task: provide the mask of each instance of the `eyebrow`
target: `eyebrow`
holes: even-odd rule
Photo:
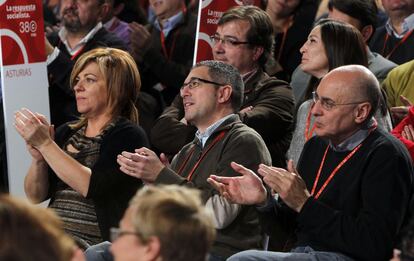
[[[86,73],[85,75],[84,73],[84,77],[91,76],[97,77],[98,76],[92,73]]]
[[[322,100],[331,102],[336,103],[335,100],[332,99],[328,97],[323,96],[319,96],[318,94],[320,100]]]
[[[240,40],[235,36],[229,35],[223,35],[223,36],[216,32],[215,34],[214,32],[214,35],[219,36],[223,38],[232,38],[236,40]]]

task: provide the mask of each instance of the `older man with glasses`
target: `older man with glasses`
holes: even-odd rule
[[[209,180],[229,201],[240,204],[257,204],[264,220],[269,222],[266,226],[279,225],[295,236],[293,247],[289,253],[250,251],[238,253],[227,260],[239,260],[388,260],[392,255],[393,245],[403,224],[408,218],[408,211],[413,189],[411,159],[402,144],[389,134],[377,128],[373,115],[378,107],[380,92],[379,84],[374,75],[365,67],[358,65],[348,65],[333,70],[324,77],[314,94],[315,103],[311,112],[315,118],[315,131],[317,135],[311,138],[305,145],[297,169],[290,160],[287,170],[261,164],[258,171],[265,184],[278,194],[277,202],[253,171],[239,165],[233,165],[234,169],[243,175],[238,177],[226,177],[212,176]]]

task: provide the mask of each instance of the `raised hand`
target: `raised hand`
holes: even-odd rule
[[[310,194],[306,187],[306,184],[300,176],[295,168],[292,160],[289,160],[288,165],[288,170],[283,169],[269,166],[262,164],[259,167],[258,173],[263,177],[263,181],[272,189],[279,194],[280,198],[291,208],[300,213],[300,211],[307,200],[310,196]]]
[[[267,192],[261,180],[252,170],[248,169],[241,165],[234,162],[230,163],[232,168],[242,176],[234,177],[227,177],[212,175],[206,180],[219,191],[221,195],[230,201],[234,203],[251,205],[252,204],[264,204],[266,201]]]
[[[402,95],[400,95],[400,101],[402,102],[403,106],[399,106],[390,108],[390,110],[396,124],[400,122],[408,113],[409,109],[412,105],[412,104],[407,98]]]
[[[135,153],[128,152],[124,151],[117,157],[117,161],[120,166],[120,170],[126,174],[132,176],[139,178],[146,182],[151,183],[155,181],[161,171],[165,166],[153,151],[152,151],[147,148],[143,147],[135,150]]]
[[[53,141],[51,135],[51,127],[48,123],[44,116],[39,114],[35,114],[27,109],[23,108],[15,113],[15,120],[14,125],[17,131],[20,135],[26,142],[28,144],[38,149],[40,147]]]

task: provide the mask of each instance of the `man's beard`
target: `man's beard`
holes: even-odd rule
[[[70,32],[79,32],[82,26],[78,15],[78,11],[70,8],[68,8],[63,12],[62,19],[63,26]],[[71,18],[67,18],[66,14],[71,14]]]

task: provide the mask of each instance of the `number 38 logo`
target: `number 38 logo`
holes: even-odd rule
[[[32,32],[30,33],[36,32],[37,28],[37,23],[34,21],[27,21],[23,22],[20,22],[19,25],[19,29],[20,33],[27,33]]]

